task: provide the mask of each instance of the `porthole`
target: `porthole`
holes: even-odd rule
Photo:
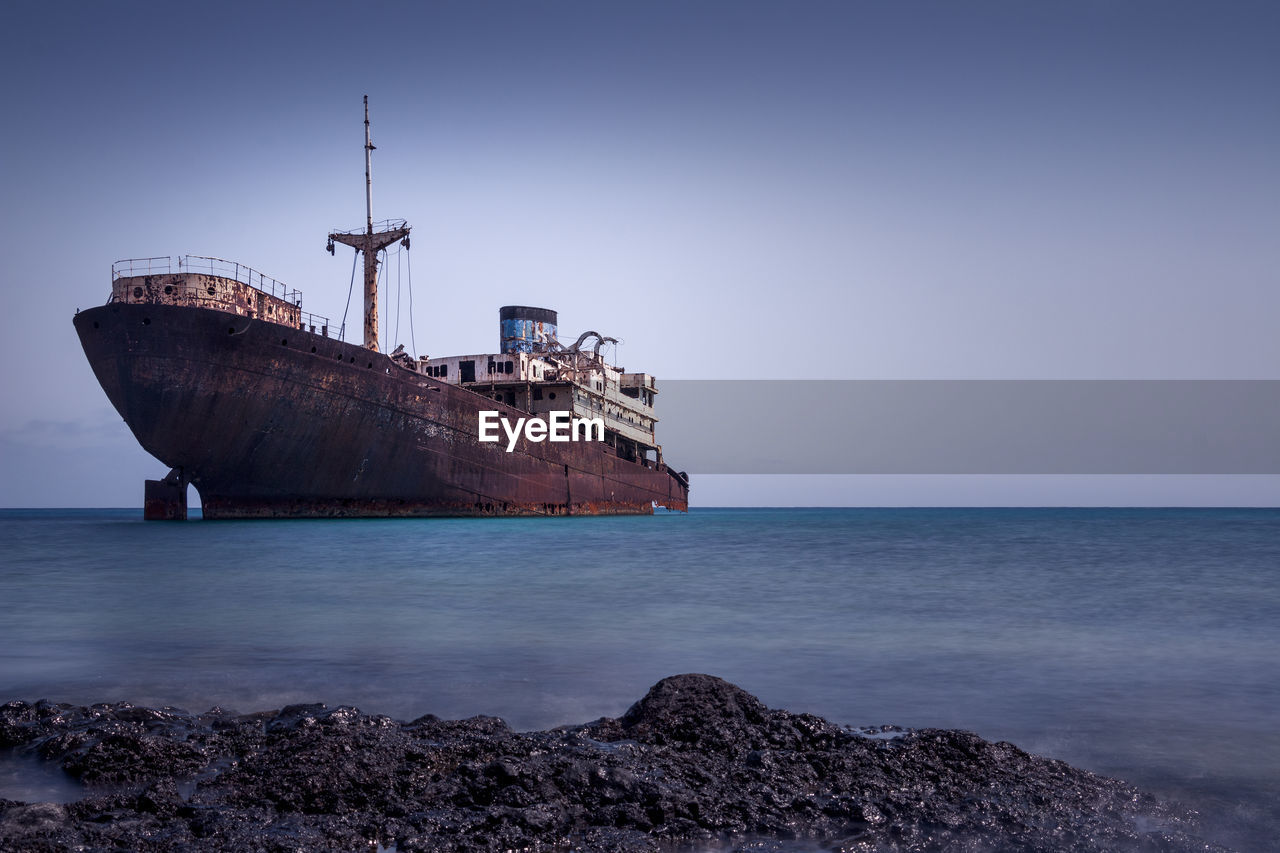
[[[553,391],[548,393],[548,397],[552,400],[556,399],[556,393]]]
[[[95,329],[99,329],[101,327],[100,326],[99,322],[95,321],[93,324],[93,328]]]
[[[133,294],[135,298],[141,298],[143,295],[143,287],[135,287],[133,290]]]
[[[169,295],[173,293],[173,287],[170,285],[166,285],[164,288],[164,294]]]
[[[209,296],[214,296],[215,294],[215,289],[212,285],[207,288],[207,292]]]
[[[288,345],[287,340],[288,339],[282,339],[281,344],[282,346],[286,346]]]
[[[354,364],[355,362],[355,358],[353,357],[351,357],[348,362]]]
[[[343,354],[339,353],[335,356],[337,361],[341,361],[342,359],[342,355]]]
[[[144,318],[142,322],[144,326],[150,325],[151,321],[149,318]]]
[[[317,348],[314,346],[310,350],[313,354],[317,352]]]
[[[367,368],[370,369],[372,368],[372,362],[370,362],[367,364]]]

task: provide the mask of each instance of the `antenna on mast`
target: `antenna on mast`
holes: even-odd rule
[[[371,188],[371,153],[375,148],[371,141],[371,130],[368,106],[368,98],[366,94],[363,99],[364,105],[365,145],[366,197],[367,223],[367,234],[373,234],[372,217]]]
[[[379,224],[383,227],[375,233],[372,212],[371,154],[375,147],[372,143],[368,107],[368,96],[364,95],[366,198],[366,228],[362,231],[358,230],[329,233],[330,252],[334,241],[350,246],[363,255],[364,267],[364,347],[379,352],[379,336],[377,302],[377,281],[378,253],[389,245],[401,240],[406,241],[411,229],[404,220],[390,220]]]

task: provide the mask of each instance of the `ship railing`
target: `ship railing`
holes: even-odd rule
[[[296,305],[301,303],[301,292],[296,289],[291,290],[283,283],[241,263],[208,256],[185,255],[177,259],[178,272],[189,272],[204,273],[234,280]],[[112,281],[125,277],[174,273],[173,257],[158,257],[120,260],[112,264]]]
[[[296,305],[301,302],[301,291],[291,290],[283,283],[243,264],[214,257],[187,255],[178,259],[178,266],[182,271],[205,273],[235,280]]]
[[[388,219],[373,223],[373,229],[375,234],[401,229],[407,227],[407,221],[403,219]],[[366,228],[358,228],[356,229],[334,229],[329,233],[345,235],[358,235],[366,233]]]
[[[172,258],[168,256],[162,257],[140,258],[118,260],[112,264],[112,281],[125,277],[165,274],[172,273]]]
[[[308,312],[300,312],[298,325],[300,330],[329,337],[332,329],[330,318]],[[343,340],[345,325],[337,329],[336,339]]]

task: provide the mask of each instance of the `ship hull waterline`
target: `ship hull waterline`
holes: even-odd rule
[[[521,442],[513,453],[504,444],[478,442],[478,412],[493,409],[512,421],[528,414],[461,387],[403,369],[384,355],[359,346],[270,322],[211,309],[169,305],[113,303],[77,313],[74,322],[87,358],[104,391],[144,449],[196,487],[206,519],[251,518],[648,514],[655,505],[686,511],[688,483],[663,467],[624,460],[602,442]]]

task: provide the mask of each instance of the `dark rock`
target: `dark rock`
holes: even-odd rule
[[[67,811],[64,806],[52,803],[36,803],[32,804],[14,803],[10,801],[0,801],[0,803],[6,803],[9,807],[4,809],[5,828],[12,828],[22,836],[33,837],[50,834],[60,828],[67,818]]]
[[[60,765],[89,785],[89,796],[67,806],[0,801],[0,850],[354,850],[380,843],[402,851],[604,850],[632,853],[679,849],[694,844],[718,849],[883,851],[1222,850],[1197,838],[1194,814],[1151,798],[1123,784],[960,731],[843,728],[814,716],[769,709],[741,688],[707,675],[682,675],[662,680],[621,717],[543,732],[516,733],[495,717],[446,722],[428,714],[409,723],[314,703],[240,717],[218,708],[197,717],[173,708],[154,710],[122,704],[85,707],[15,702],[0,707],[0,745],[21,745]]]
[[[643,698],[632,706],[618,721],[630,737],[659,745],[671,744],[700,749],[720,751],[759,737],[769,710],[753,696],[722,679],[701,675],[679,675],[664,679],[653,686]]]

